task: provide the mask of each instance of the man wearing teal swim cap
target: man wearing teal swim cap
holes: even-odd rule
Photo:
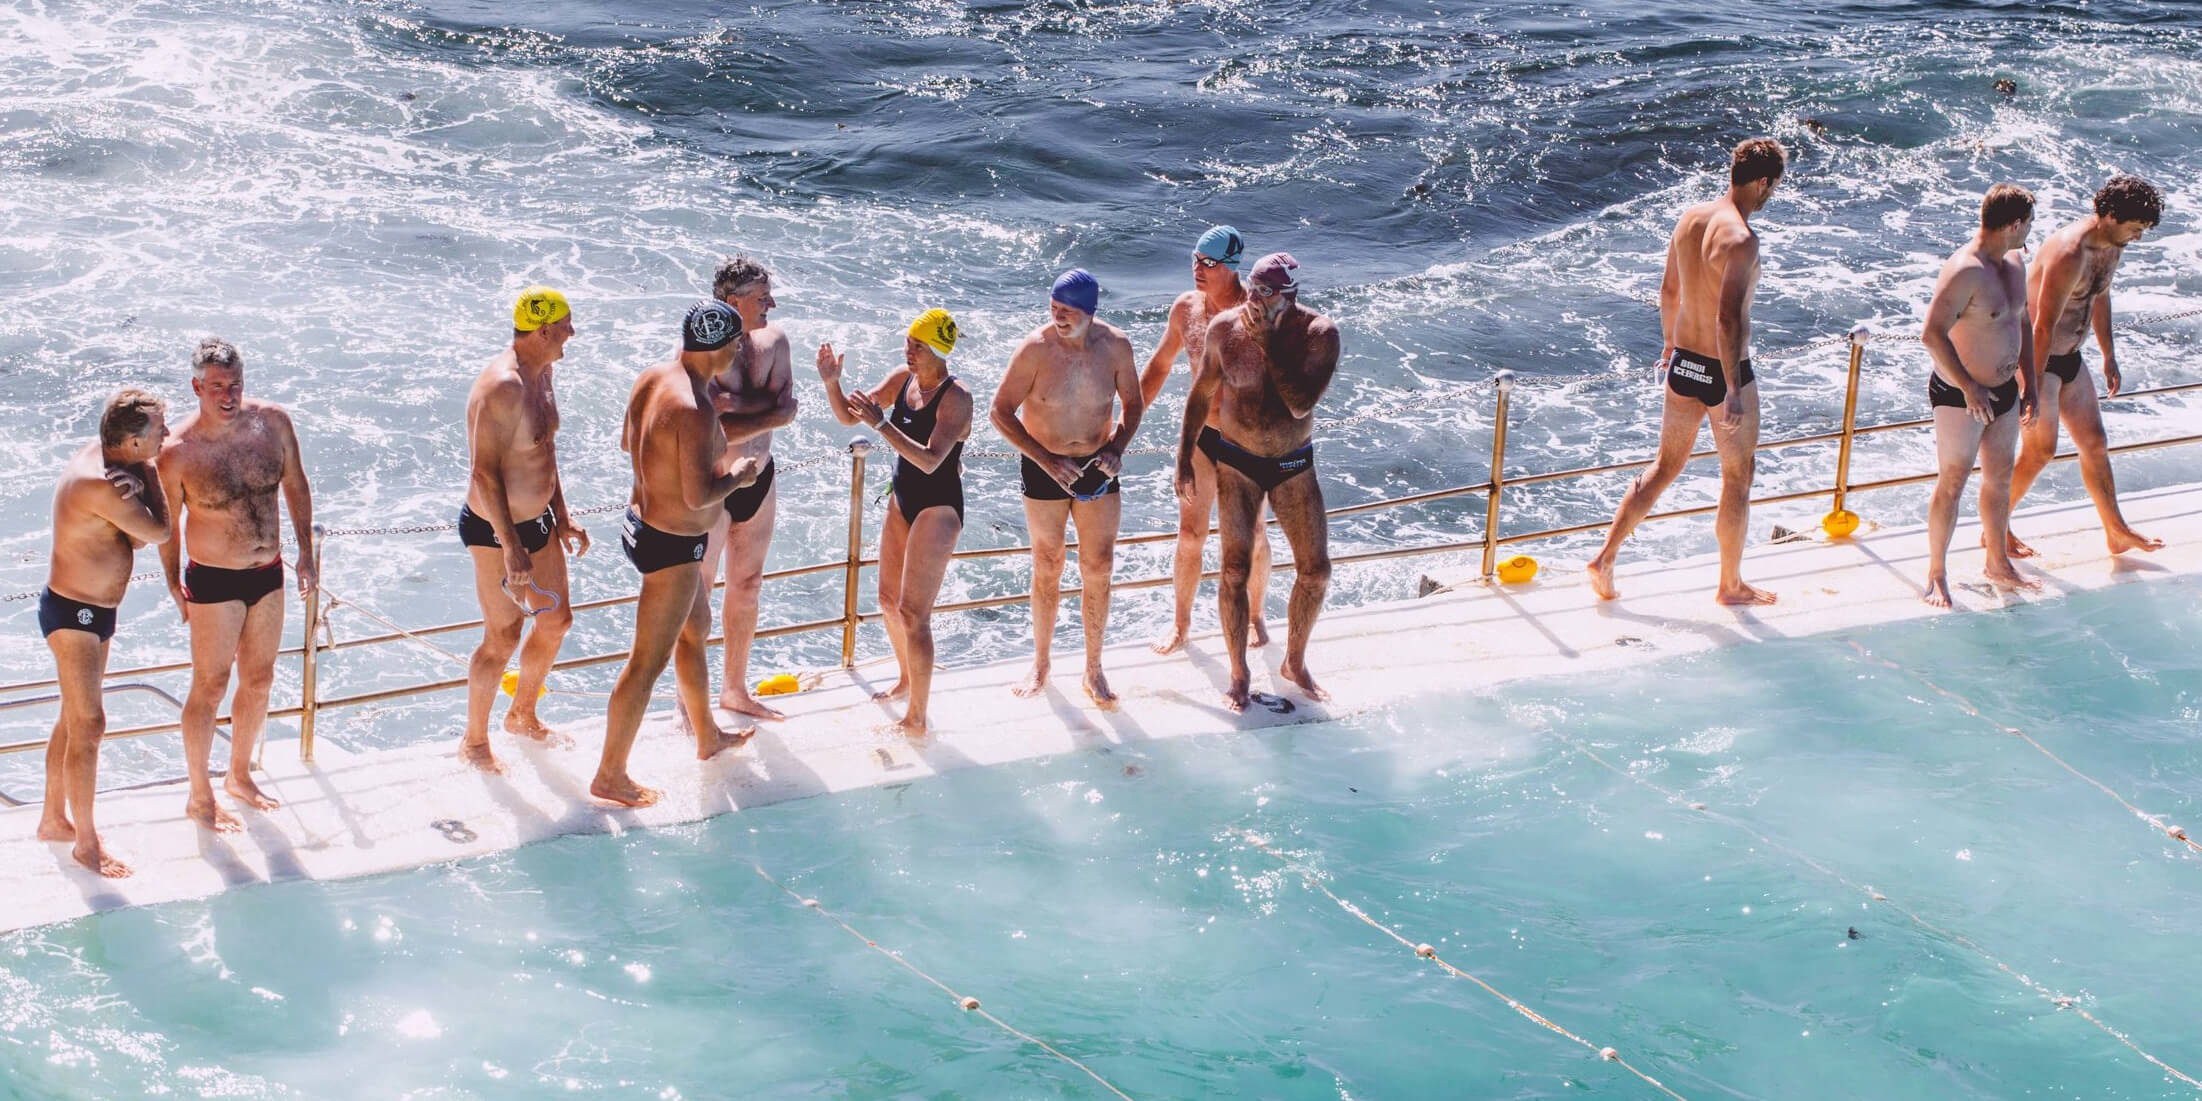
[[[1196,242],[1190,259],[1194,289],[1180,294],[1172,305],[1161,341],[1145,367],[1141,381],[1144,402],[1151,408],[1167,382],[1175,359],[1182,350],[1191,370],[1202,361],[1208,324],[1214,319],[1242,306],[1247,296],[1238,274],[1245,247],[1240,233],[1229,225],[1210,227]],[[1180,501],[1173,569],[1174,616],[1171,628],[1151,645],[1155,653],[1168,655],[1182,649],[1190,628],[1192,608],[1202,573],[1202,560],[1215,502],[1215,464],[1203,453],[1194,454],[1195,489],[1191,498]],[[1256,540],[1249,589],[1249,645],[1263,646],[1269,641],[1263,612],[1272,556],[1265,524]]]
[[[992,404],[992,424],[1024,456],[1021,466],[1027,522],[1033,550],[1031,594],[1036,653],[1031,673],[1014,691],[1023,698],[1045,690],[1066,551],[1065,524],[1074,522],[1078,531],[1086,660],[1083,690],[1102,709],[1114,709],[1117,700],[1102,671],[1101,661],[1120,512],[1119,479],[1123,453],[1141,420],[1143,405],[1131,342],[1119,328],[1094,319],[1100,287],[1091,274],[1076,269],[1058,278],[1051,292],[1051,321],[1029,334],[1014,353]]]

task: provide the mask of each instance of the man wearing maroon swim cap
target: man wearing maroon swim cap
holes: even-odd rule
[[[1338,367],[1340,340],[1334,321],[1297,304],[1296,261],[1286,253],[1273,253],[1256,262],[1249,278],[1245,303],[1210,322],[1185,409],[1175,484],[1181,501],[1197,493],[1194,454],[1204,454],[1215,464],[1217,505],[1222,551],[1220,609],[1231,680],[1223,702],[1234,712],[1244,711],[1251,695],[1246,658],[1250,575],[1261,506],[1266,501],[1292,549],[1296,576],[1289,603],[1286,651],[1278,673],[1312,700],[1327,699],[1305,666],[1306,645],[1328,589],[1330,571],[1324,503],[1313,465],[1313,412]]]

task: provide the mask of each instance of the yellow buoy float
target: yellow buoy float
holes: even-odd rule
[[[508,672],[502,674],[501,683],[502,691],[507,695],[516,698],[518,682],[518,672]],[[541,698],[548,693],[547,686],[538,686],[537,699]]]
[[[1854,513],[1843,508],[1827,513],[1823,518],[1822,524],[1823,530],[1829,537],[1837,539],[1845,538],[1853,534],[1859,528],[1860,518]]]
[[[1504,584],[1521,584],[1532,580],[1538,571],[1539,567],[1535,559],[1526,555],[1518,555],[1497,564],[1497,577]]]
[[[802,686],[798,678],[791,674],[782,673],[760,680],[755,687],[755,693],[760,696],[791,694],[799,692]]]

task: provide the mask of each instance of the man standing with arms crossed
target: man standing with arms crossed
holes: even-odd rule
[[[290,415],[277,405],[244,397],[244,363],[236,346],[208,336],[193,353],[191,386],[199,408],[179,422],[158,460],[170,498],[169,522],[182,536],[161,542],[160,555],[171,593],[190,631],[193,673],[181,720],[189,783],[186,816],[216,831],[233,832],[242,826],[217,804],[211,788],[209,762],[217,714],[235,668],[238,686],[231,704],[230,762],[223,789],[236,800],[263,812],[279,805],[256,786],[250,774],[254,748],[264,725],[284,616],[281,509],[287,506],[299,552],[294,568],[299,593],[309,598],[318,583],[312,556],[312,498]]]
[[[52,502],[53,531],[48,582],[39,602],[39,628],[55,658],[61,711],[48,742],[44,801],[35,835],[43,842],[73,842],[72,857],[83,866],[107,878],[126,878],[132,870],[104,849],[93,820],[98,751],[106,726],[102,683],[119,603],[126,591],[137,546],[166,543],[171,533],[162,484],[153,463],[167,434],[162,400],[140,389],[122,389],[109,398],[102,413],[98,440],[81,448],[65,465]]]
[[[1265,499],[1293,551],[1296,576],[1289,604],[1286,652],[1278,673],[1315,701],[1329,698],[1305,668],[1306,647],[1327,591],[1331,572],[1323,497],[1314,471],[1313,412],[1335,373],[1342,347],[1333,321],[1297,304],[1296,260],[1277,252],[1259,260],[1251,271],[1245,303],[1210,322],[1187,401],[1177,460],[1176,489],[1181,503],[1197,494],[1196,450],[1215,464],[1216,506],[1221,532],[1222,563],[1219,596],[1222,631],[1232,677],[1223,702],[1233,712],[1243,712],[1250,698],[1250,674],[1246,659],[1252,555]]]
[[[777,511],[771,430],[792,424],[797,414],[788,337],[766,316],[776,305],[769,271],[749,257],[739,255],[719,266],[713,281],[712,296],[730,307],[741,317],[743,350],[716,380],[723,395],[721,421],[733,460],[755,459],[762,466],[756,481],[728,495],[724,503],[725,521],[714,525],[701,574],[707,592],[717,574],[723,550],[727,585],[721,610],[724,645],[724,686],[718,697],[719,706],[734,713],[773,721],[785,715],[753,698],[748,680],[749,659],[758,619],[761,583]]]
[[[661,793],[637,784],[627,773],[628,758],[655,686],[669,658],[674,662],[679,701],[696,740],[698,760],[708,760],[754,735],[754,726],[722,732],[711,709],[704,645],[709,634],[710,609],[701,569],[710,530],[724,512],[725,497],[756,480],[760,464],[752,458],[728,463],[727,435],[720,425],[718,404],[726,400],[713,379],[729,369],[742,349],[740,317],[721,301],[704,299],[691,306],[684,319],[682,349],[676,358],[645,369],[633,386],[623,425],[622,446],[629,455],[635,481],[623,524],[623,551],[642,577],[633,647],[611,693],[602,759],[590,786],[592,796],[630,807],[652,806]]]
[[[1141,376],[1143,404],[1151,409],[1168,379],[1174,361],[1182,349],[1191,370],[1197,370],[1204,353],[1207,327],[1213,319],[1241,306],[1247,297],[1238,274],[1244,246],[1239,232],[1229,225],[1211,226],[1196,242],[1192,256],[1194,289],[1180,294],[1171,307],[1163,337]],[[1173,566],[1174,619],[1170,631],[1151,644],[1154,651],[1165,655],[1179,651],[1187,640],[1192,609],[1202,573],[1202,554],[1212,520],[1215,497],[1215,467],[1204,453],[1194,453],[1196,483],[1193,498],[1179,502],[1179,519]],[[1263,614],[1271,560],[1271,550],[1265,524],[1255,542],[1249,594],[1251,646],[1265,645],[1269,639]]]
[[[1086,664],[1082,687],[1097,706],[1113,710],[1118,699],[1108,685],[1101,664],[1121,506],[1119,478],[1125,449],[1140,423],[1143,407],[1131,342],[1120,329],[1094,319],[1100,288],[1091,274],[1075,268],[1058,278],[1051,291],[1051,321],[1030,333],[1015,352],[994,397],[991,420],[998,432],[1020,452],[1025,509],[1032,546],[1031,604],[1036,652],[1032,672],[1013,692],[1027,698],[1046,690],[1064,561],[1066,520],[1077,528]]]
[[[1984,473],[1979,502],[1988,581],[2002,588],[2039,588],[2039,583],[2021,579],[2005,550],[2011,504],[2011,477],[2019,431],[2038,417],[2032,328],[2027,322],[2025,263],[2012,253],[2023,247],[2030,230],[2034,199],[2023,187],[1998,183],[1983,198],[1978,232],[1944,264],[1927,311],[1921,338],[1932,360],[1927,390],[1936,432],[1939,472],[1928,515],[1929,564],[1924,599],[1930,606],[1951,607],[1945,560],[1966,482],[1977,457]]]
[[[2079,345],[2091,329],[2102,355],[2105,392],[2115,397],[2123,387],[2114,349],[2110,287],[2124,250],[2160,222],[2163,203],[2158,189],[2138,177],[2123,175],[2111,179],[2094,197],[2094,215],[2076,220],[2047,237],[2032,269],[2029,298],[2035,355],[2040,358],[2041,415],[2026,425],[2012,483],[2012,499],[2015,505],[2055,454],[2060,419],[2076,445],[2083,484],[2097,509],[2111,554],[2161,549],[2163,542],[2134,532],[2119,508],[2095,386],[2082,361]],[[2008,549],[2013,557],[2031,557],[2033,550],[2011,534]]]
[[[1777,597],[1743,582],[1740,573],[1760,425],[1760,408],[1749,356],[1750,311],[1761,270],[1759,240],[1748,218],[1764,207],[1786,170],[1786,151],[1770,138],[1740,142],[1731,155],[1731,185],[1724,197],[1686,209],[1670,239],[1661,293],[1665,395],[1659,448],[1652,462],[1625,493],[1602,548],[1586,567],[1592,588],[1602,600],[1617,596],[1612,573],[1619,548],[1684,468],[1701,424],[1709,418],[1721,465],[1722,487],[1715,522],[1720,561],[1717,601],[1731,605],[1770,605]]]
[[[590,536],[570,519],[559,476],[555,439],[561,423],[553,386],[553,369],[575,331],[570,305],[560,292],[540,284],[523,289],[514,306],[512,343],[477,375],[467,399],[467,435],[470,458],[469,489],[458,520],[460,538],[473,560],[475,589],[484,620],[483,636],[470,661],[466,723],[459,756],[484,772],[502,773],[488,739],[488,718],[502,675],[515,650],[520,650],[520,670],[503,726],[509,734],[560,747],[572,744],[543,725],[536,713],[540,688],[572,623],[566,554],[585,555]]]

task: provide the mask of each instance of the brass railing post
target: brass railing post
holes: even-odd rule
[[[851,459],[851,480],[847,544],[844,577],[844,608],[841,651],[843,668],[854,667],[855,642],[858,623],[858,582],[862,564],[864,494],[866,459],[873,443],[867,438],[859,438],[850,442],[848,449]]]
[[[311,529],[312,545],[306,549],[306,556],[312,563],[315,579],[313,588],[306,594],[304,636],[301,653],[302,665],[300,737],[300,761],[306,765],[313,762],[317,699],[317,655],[322,613],[322,594],[321,579],[325,526],[316,522]]]
[[[1870,328],[1861,321],[1849,333],[1850,346],[1847,383],[1836,474],[1834,482],[1832,512],[1844,512],[1849,483],[1849,474],[1855,427],[1863,349],[1870,334]]]
[[[1511,370],[1501,370],[1495,377],[1497,392],[1493,442],[1490,465],[1490,488],[1487,496],[1486,527],[1483,549],[1481,576],[1486,582],[1493,578],[1495,570],[1495,557],[1499,541],[1504,456],[1509,414],[1510,394],[1516,377]]]

